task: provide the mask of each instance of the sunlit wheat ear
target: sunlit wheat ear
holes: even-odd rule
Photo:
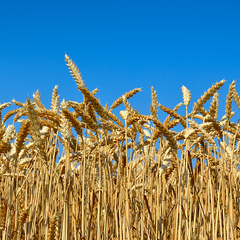
[[[100,89],[96,88],[95,89],[91,91],[91,94],[94,96],[99,90]]]
[[[177,143],[171,132],[157,119],[153,118],[152,120],[155,125],[157,130],[155,130],[157,131],[155,132],[160,131],[163,136],[165,136],[167,140],[171,146],[173,150],[176,150],[177,148]],[[152,138],[153,140],[154,138],[154,134]],[[152,143],[153,143],[152,139],[151,142]]]
[[[234,87],[233,93],[233,97],[236,104],[239,110],[240,110],[240,99],[239,95]]]
[[[85,84],[83,78],[82,80],[82,76],[77,67],[66,53],[65,56],[65,61],[67,62],[67,66],[69,67],[70,72],[75,80],[78,86],[83,86],[83,88]]]
[[[172,110],[160,104],[158,104],[159,108],[165,112],[169,114],[173,117],[180,120],[180,122],[185,129],[187,126],[185,122],[183,117],[175,111]]]
[[[151,115],[155,118],[158,118],[157,111],[158,111],[157,106],[158,102],[156,90],[155,91],[152,85],[151,90],[151,96],[152,102],[150,106]]]
[[[217,120],[218,116],[219,99],[219,94],[216,92],[213,96],[210,106],[208,113],[210,116],[216,120]]]
[[[198,100],[194,105],[193,109],[191,113],[192,117],[196,114],[197,114],[199,110],[203,105],[204,104],[209,100],[212,95],[224,85],[225,81],[224,79],[219,82],[217,82],[205,92],[204,93]]]
[[[39,127],[38,117],[34,108],[33,103],[29,100],[31,99],[27,98],[26,107],[28,118],[30,122],[31,126],[31,133],[33,134],[33,138],[36,138],[36,142],[40,140],[40,135],[39,131],[40,125]]]
[[[127,119],[129,115],[129,114],[128,110],[122,110],[124,111],[120,111],[120,115],[123,120],[127,120]]]
[[[2,121],[2,110],[11,105],[11,104],[9,101],[8,103],[0,104],[0,128],[1,128],[3,124]]]
[[[202,135],[204,138],[205,139],[214,146],[215,146],[215,142],[213,137],[210,135],[209,134],[206,130],[202,128],[202,126],[198,124],[194,121],[193,120],[189,120],[190,123],[193,127],[194,128],[200,131]]]
[[[9,125],[6,130],[3,136],[3,139],[1,139],[5,142],[11,143],[10,142],[12,139],[12,134],[15,130],[15,129],[14,125]]]
[[[230,119],[231,117],[232,107],[232,103],[234,91],[236,83],[236,81],[232,80],[234,81],[230,84],[229,89],[229,91],[227,95],[225,109],[225,111],[227,119]]]
[[[133,96],[137,93],[141,91],[141,88],[136,88],[124,94],[126,98],[127,99],[131,98]],[[115,108],[122,104],[123,103],[123,99],[122,96],[120,97],[115,101],[113,103],[110,108],[110,112],[111,111]]]
[[[63,115],[62,114],[61,122],[60,126],[61,124],[61,126],[63,138],[64,141],[66,142],[70,139],[71,131],[68,121],[68,119]],[[64,109],[68,108],[67,107],[65,100],[63,100],[61,104],[61,108]]]
[[[127,111],[131,114],[133,113],[133,110],[130,104],[127,100],[126,95],[124,95],[122,96],[124,105]]]
[[[20,128],[19,132],[16,137],[15,144],[14,142],[16,149],[16,156],[15,156],[17,159],[18,155],[22,149],[25,141],[25,139],[27,136],[29,132],[30,124],[29,120],[27,119],[28,120],[23,120],[22,124]]]
[[[34,95],[33,93],[33,98],[35,102],[35,105],[36,109],[45,109],[45,108],[41,101],[41,96],[39,91],[38,89]]]
[[[82,133],[83,123],[79,122],[68,109],[65,100],[63,100],[61,104],[61,112],[63,117],[69,121],[76,131],[79,136],[82,136]],[[65,131],[64,129],[63,131]]]
[[[43,142],[41,138],[41,135],[39,131],[40,130],[40,126],[37,114],[32,103],[29,98],[27,98],[26,105],[27,115],[30,122],[30,134],[34,142],[34,143],[38,150],[40,155],[41,155],[42,159],[46,161],[47,160],[46,155],[44,151],[44,147]]]
[[[185,106],[187,107],[189,104],[191,99],[191,95],[190,90],[189,90],[183,85],[181,88],[183,96],[183,101]]]
[[[170,121],[172,117],[171,115],[168,115],[164,121],[163,124],[165,124],[163,125],[168,124],[169,120]],[[184,104],[181,102],[175,106],[173,110],[173,111],[177,112],[177,110]]]
[[[58,113],[59,109],[59,99],[58,90],[58,86],[56,85],[53,90],[51,104],[51,108],[53,112]]]
[[[13,130],[13,128],[12,127],[8,127],[6,130],[5,126],[2,126],[0,130],[0,139],[1,137],[0,144],[0,153],[8,153],[6,152],[10,151],[11,147],[10,143],[11,139],[11,134]]]

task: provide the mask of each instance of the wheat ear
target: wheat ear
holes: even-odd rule
[[[53,112],[58,113],[59,109],[59,99],[58,90],[58,86],[56,85],[53,90],[51,104],[51,108]]]
[[[70,72],[75,80],[78,86],[84,86],[85,84],[83,78],[82,80],[82,76],[77,67],[66,53],[65,55],[65,61],[67,62],[67,66],[69,67]]]
[[[181,88],[183,97],[183,101],[186,108],[186,124],[188,128],[188,116],[187,118],[188,114],[188,106],[190,102],[191,98],[191,94],[190,90],[189,90],[183,85]]]
[[[11,104],[9,101],[8,103],[0,104],[0,128],[1,128],[3,123],[2,120],[2,110],[11,105]]]
[[[224,79],[219,82],[217,82],[205,92],[204,93],[198,100],[194,105],[193,109],[191,113],[192,117],[196,114],[203,105],[204,104],[209,100],[212,95],[224,85],[225,81]]]
[[[210,106],[208,113],[208,114],[216,120],[217,120],[218,116],[219,99],[219,94],[216,92],[213,96]]]
[[[61,110],[62,108],[61,113],[66,117],[64,118],[68,119],[71,124],[74,128],[79,136],[82,136],[82,129],[84,125],[75,119],[66,106],[66,105],[64,100],[61,104]]]
[[[4,230],[6,221],[7,207],[7,205],[5,201],[2,197],[1,195],[0,200],[0,230]]]
[[[231,118],[232,108],[233,93],[235,88],[236,83],[237,82],[233,80],[229,87],[229,91],[227,95],[225,109],[225,111],[227,119],[230,119]]]
[[[19,217],[18,223],[19,225],[18,224],[18,229],[17,234],[18,232],[18,238],[20,238],[22,231],[22,230],[24,223],[28,222],[27,221],[27,217],[28,219],[30,207],[28,207],[23,209],[22,210]]]
[[[177,143],[172,134],[158,119],[153,118],[152,120],[155,125],[157,129],[157,131],[160,131],[166,138],[174,150],[178,149],[177,148]]]
[[[234,87],[233,93],[233,97],[236,104],[239,110],[240,110],[240,98],[235,88]]]
[[[39,131],[40,127],[37,114],[34,108],[33,103],[32,104],[29,98],[27,98],[26,105],[27,115],[30,122],[30,134],[32,138],[34,141],[35,146],[38,148],[40,154],[45,161],[47,160],[43,147],[44,147],[43,144],[41,137],[41,135]]]
[[[17,134],[15,142],[16,152],[16,157],[17,159],[18,155],[23,147],[23,146],[25,139],[27,136],[29,132],[30,124],[29,120],[23,120],[23,121],[18,134]]]
[[[154,118],[158,118],[157,111],[158,111],[157,107],[158,101],[157,97],[156,90],[155,91],[152,85],[151,90],[151,98],[152,102],[150,106],[150,110],[151,114]]]
[[[180,122],[185,129],[187,126],[184,119],[181,115],[174,111],[160,104],[158,105],[160,109],[169,114],[175,118],[180,120]]]
[[[33,93],[33,98],[35,102],[35,106],[37,110],[38,108],[41,109],[45,109],[45,108],[41,101],[41,96],[39,91],[38,89],[34,95]]]
[[[122,96],[120,97],[115,101],[113,102],[110,108],[110,112],[111,111],[123,103],[123,99]],[[130,91],[125,94],[126,99],[128,99],[135,95],[137,93],[141,91],[141,88],[136,88]]]

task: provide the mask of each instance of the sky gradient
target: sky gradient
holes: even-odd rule
[[[190,106],[214,83],[223,79],[228,80],[220,91],[220,112],[224,114],[226,96],[230,83],[240,77],[240,49],[239,45],[240,29],[239,1],[125,1],[31,1],[14,1],[1,1],[0,6],[1,35],[0,54],[0,80],[2,84],[0,89],[1,103],[8,102],[14,99],[24,102],[38,89],[41,94],[43,104],[50,109],[52,91],[55,85],[59,86],[60,99],[82,102],[82,96],[69,72],[64,60],[65,52],[76,63],[89,90],[100,89],[97,95],[103,105],[110,104],[130,89],[141,87],[143,91],[139,93],[130,100],[132,106],[137,108],[143,114],[148,114],[151,102],[151,85],[157,91],[159,103],[171,108],[182,101],[181,85],[185,85],[191,92],[192,98]],[[236,112],[235,120],[240,118],[235,103],[233,108]],[[159,112],[160,120],[164,120],[166,114]],[[114,114],[125,108],[121,105],[114,112]],[[240,93],[240,84],[237,80],[236,90]],[[8,107],[7,110],[17,107]]]

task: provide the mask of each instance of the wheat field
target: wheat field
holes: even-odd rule
[[[41,102],[41,96],[38,91],[23,103],[13,99],[11,103],[0,104],[0,235],[1,239],[54,240],[85,239],[98,240],[102,239],[123,240],[149,239],[158,240],[195,240],[200,239],[231,240],[240,238],[240,206],[239,202],[240,186],[239,162],[240,152],[240,123],[234,123],[231,119],[235,113],[231,107],[234,100],[237,107],[236,111],[239,115],[240,105],[240,98],[235,88],[236,80],[230,84],[225,105],[225,116],[219,120],[219,91],[226,81],[221,80],[210,87],[193,105],[192,109],[188,108],[191,101],[191,93],[186,87],[182,86],[183,101],[171,109],[158,103],[156,90],[152,87],[151,92],[150,115],[143,115],[131,106],[129,100],[142,89],[136,88],[119,97],[111,106],[102,106],[96,95],[98,89],[90,91],[86,88],[80,72],[69,56],[65,54],[65,60],[83,98],[83,102],[65,101],[59,102],[58,87],[53,88],[51,108],[47,109]],[[118,118],[112,111],[122,104],[125,108]],[[12,104],[16,106],[15,110],[8,111],[3,117],[2,110]],[[163,110],[168,115],[162,123],[157,114]],[[177,111],[182,107],[186,113],[182,116]],[[204,108],[204,104],[209,101],[210,105],[208,109]],[[16,123],[22,126],[17,130]]]

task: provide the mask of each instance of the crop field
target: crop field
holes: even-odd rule
[[[239,115],[240,105],[240,98],[236,88],[236,80],[230,83],[225,106],[219,106],[219,92],[226,84],[224,79],[215,83],[196,101],[190,110],[191,92],[182,85],[183,102],[178,104],[172,109],[162,105],[158,102],[156,89],[151,88],[150,115],[143,115],[131,106],[129,99],[139,92],[141,88],[136,88],[119,97],[111,106],[103,106],[96,96],[98,89],[91,91],[87,89],[78,68],[66,54],[65,61],[83,97],[83,102],[65,101],[59,102],[58,86],[53,89],[51,106],[48,110],[41,101],[41,97],[38,91],[24,103],[16,101],[0,104],[0,239],[55,240],[85,239],[96,240],[104,239],[119,240],[135,240],[139,239],[150,240],[221,240],[240,239],[240,172],[239,168],[240,146],[240,123],[235,123],[231,120],[234,115]],[[219,107],[225,108],[225,116],[219,120]],[[162,111],[168,114],[164,121],[160,121],[158,115]],[[114,114],[120,104],[126,109],[119,112],[119,117]],[[14,104],[14,109],[3,114],[2,110]],[[180,108],[184,109],[185,115],[178,114]],[[209,108],[204,107],[208,101]],[[237,107],[233,109],[233,101]],[[15,127],[20,124],[20,128]]]

